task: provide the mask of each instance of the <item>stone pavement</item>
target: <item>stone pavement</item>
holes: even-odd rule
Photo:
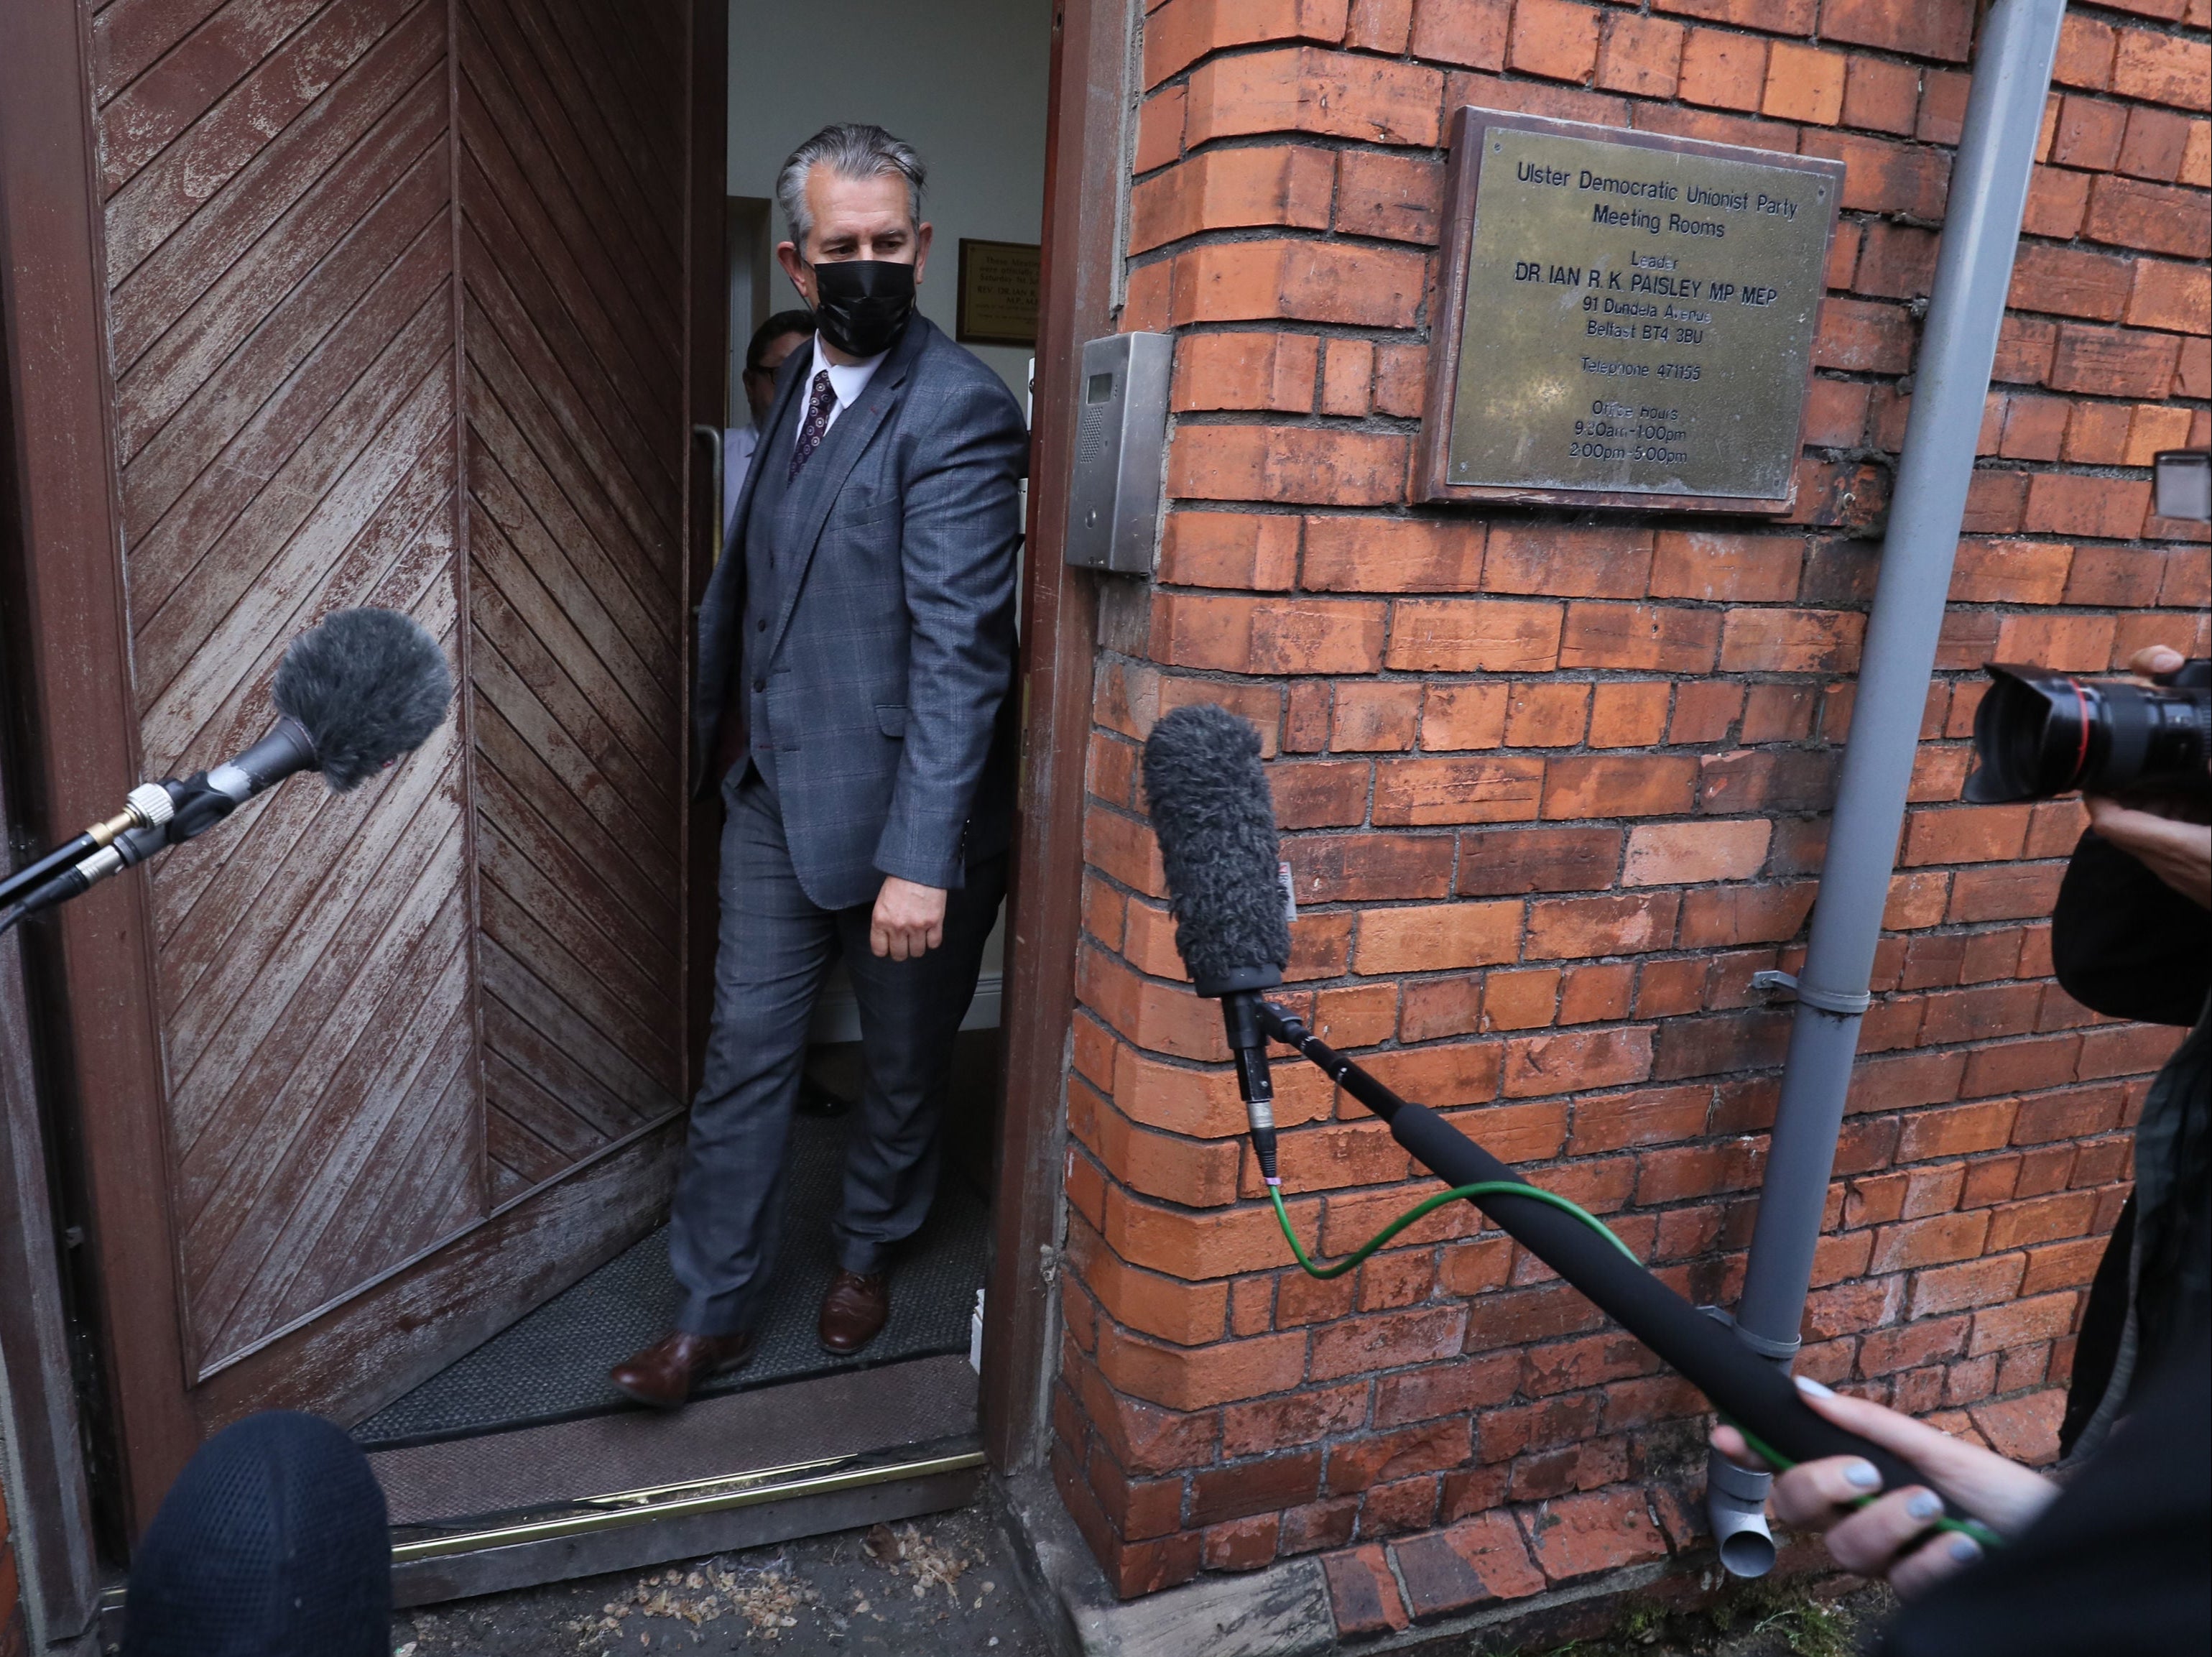
[[[776,1544],[639,1572],[613,1575],[417,1610],[394,1617],[394,1657],[606,1657],[694,1654],[711,1657],[1051,1657],[1052,1648],[1012,1569],[1006,1538],[986,1506],[919,1520]],[[1813,1583],[1731,1584],[1697,1609],[1668,1610],[1668,1595],[1625,1602],[1611,1628],[1559,1644],[1541,1639],[1525,1647],[1524,1657],[1862,1657],[1872,1649],[1880,1623],[1894,1607],[1886,1588],[1831,1578],[1825,1593],[1808,1593]],[[1410,1630],[1379,1643],[1401,1657],[1468,1657],[1499,1649],[1494,1641]]]

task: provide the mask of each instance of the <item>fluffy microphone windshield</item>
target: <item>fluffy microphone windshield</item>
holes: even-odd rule
[[[1175,710],[1158,722],[1144,748],[1144,781],[1176,923],[1176,946],[1200,994],[1273,985],[1289,960],[1290,938],[1285,902],[1279,875],[1279,839],[1256,731],[1247,721],[1213,704],[1195,704]]]
[[[452,694],[452,680],[441,649],[423,628],[404,614],[375,607],[337,610],[289,645],[276,673],[270,697],[277,710],[304,727],[313,745],[318,767],[332,791],[345,792],[423,743],[442,722]]]

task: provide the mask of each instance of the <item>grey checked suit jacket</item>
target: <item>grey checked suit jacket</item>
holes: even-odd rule
[[[704,797],[734,675],[762,680],[781,811],[796,875],[811,901],[827,909],[872,902],[886,874],[947,889],[963,886],[966,866],[1005,850],[1010,838],[1017,739],[1012,682],[1018,480],[1025,470],[1027,436],[1018,408],[999,376],[917,314],[854,405],[842,411],[791,486],[786,519],[797,531],[779,551],[781,598],[768,631],[744,638],[745,531],[764,466],[789,464],[788,448],[769,439],[759,444],[737,508],[738,536],[712,574],[700,611],[694,789]],[[812,356],[802,348],[783,367],[768,433],[785,430]]]

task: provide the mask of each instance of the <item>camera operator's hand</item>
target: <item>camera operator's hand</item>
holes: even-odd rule
[[[1936,1489],[2007,1538],[2023,1532],[2056,1497],[2057,1483],[1994,1453],[1880,1405],[1836,1393],[1801,1378],[1797,1383],[1811,1409],[1896,1455],[1928,1477],[1928,1486],[1911,1485],[1882,1494],[1863,1508],[1855,1504],[1880,1489],[1880,1477],[1871,1464],[1857,1457],[1832,1457],[1799,1465],[1778,1478],[1771,1496],[1775,1516],[1791,1526],[1820,1531],[1836,1563],[1855,1574],[1887,1578],[1902,1596],[1912,1597],[1983,1556],[1980,1545],[1966,1535],[1932,1529],[1943,1508]],[[1731,1459],[1753,1469],[1765,1465],[1735,1429],[1721,1425],[1713,1433],[1713,1443]]]
[[[2094,829],[2106,841],[2137,859],[2162,881],[2202,907],[2212,909],[2212,825],[2190,820],[2179,803],[2172,810],[2155,801],[2143,801],[2131,807],[2104,795],[2083,796]],[[2130,661],[2131,670],[2145,679],[2173,673],[2185,664],[2182,654],[2161,645],[2139,651]]]

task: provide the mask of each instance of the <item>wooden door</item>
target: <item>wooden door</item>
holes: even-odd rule
[[[684,1094],[686,318],[692,3],[677,0],[85,0],[129,654],[143,775],[183,774],[235,752],[266,723],[268,681],[287,640],[333,607],[373,603],[410,611],[443,642],[461,686],[454,721],[416,756],[345,797],[297,779],[152,867],[144,975],[157,1028],[148,1111],[82,1109],[87,1168],[120,1433],[140,1523],[198,1435],[257,1407],[301,1407],[351,1421],[378,1408],[641,1234],[665,1207]],[[120,1311],[122,1285],[173,1274],[174,1327]],[[719,48],[701,95],[721,98]]]

